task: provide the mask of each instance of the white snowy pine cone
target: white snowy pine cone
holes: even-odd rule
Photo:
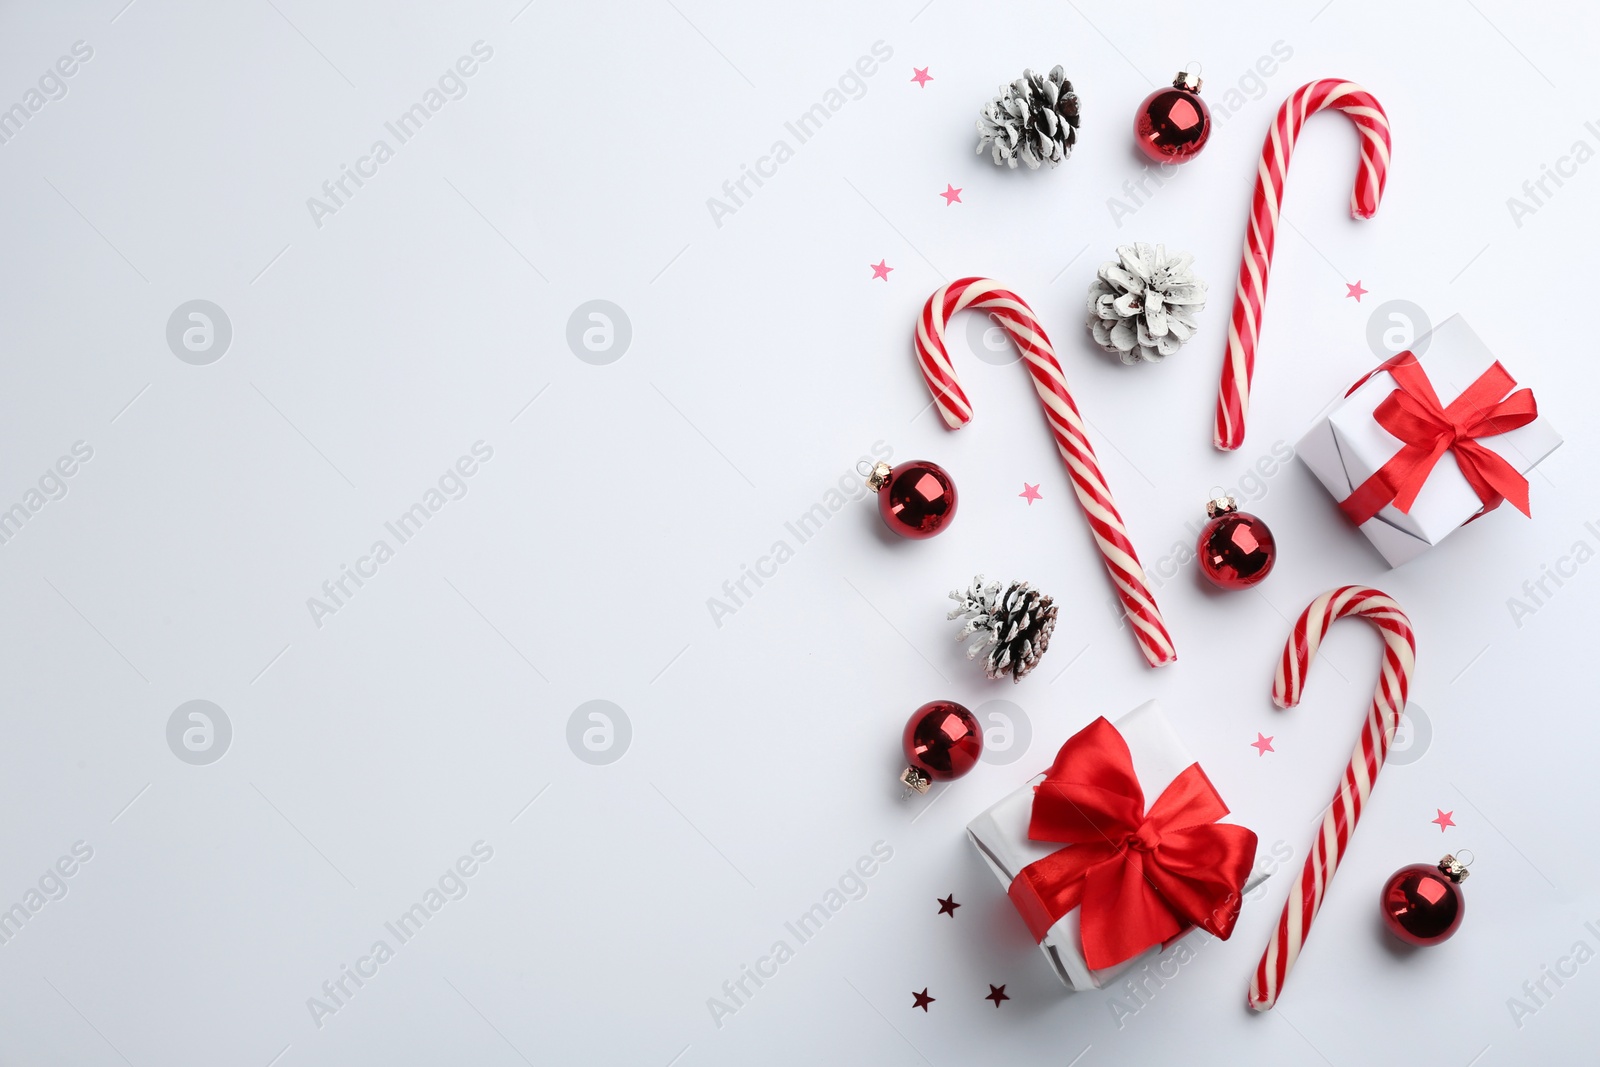
[[[948,594],[959,605],[948,614],[949,619],[964,618],[968,620],[958,634],[957,641],[978,635],[967,647],[968,660],[984,654],[984,674],[993,681],[1009,675],[1015,683],[1033,670],[1047,649],[1056,622],[1057,610],[1052,598],[1037,591],[1027,581],[1016,581],[1003,588],[999,582],[986,582],[979,573],[966,591],[954,590]]]
[[[1117,248],[1119,261],[1102,264],[1088,292],[1089,327],[1097,344],[1129,366],[1139,361],[1158,362],[1177,351],[1197,330],[1196,316],[1205,306],[1207,286],[1192,270],[1193,256],[1187,253],[1168,254],[1164,245],[1139,242]]]
[[[981,111],[976,125],[981,137],[976,148],[979,155],[989,146],[994,164],[1016,168],[1019,160],[1034,170],[1046,163],[1053,168],[1069,156],[1075,141],[1075,130],[1079,123],[1079,100],[1061,65],[1057,65],[1044,77],[1026,68],[1021,78],[1006,86]]]

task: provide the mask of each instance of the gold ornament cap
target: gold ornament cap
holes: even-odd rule
[[[898,778],[905,785],[907,792],[903,795],[908,796],[913,792],[920,794],[926,794],[931,786],[931,779],[927,774],[916,768],[906,767]]]
[[[1438,864],[1439,869],[1449,877],[1454,883],[1459,883],[1465,880],[1469,875],[1468,867],[1471,861],[1470,859],[1464,862],[1452,854],[1446,854]],[[1471,856],[1470,850],[1466,855]]]
[[[1214,518],[1222,514],[1234,513],[1238,510],[1237,501],[1231,496],[1220,493],[1206,503],[1207,517]]]
[[[866,484],[874,492],[879,492],[888,482],[893,469],[887,463],[880,461],[875,463],[866,477]]]

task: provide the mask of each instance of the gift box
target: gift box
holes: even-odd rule
[[[1246,828],[1218,821],[1228,810],[1173,730],[1158,704],[1152,700],[1110,723],[1102,717],[1066,741],[1051,768],[974,818],[966,827],[971,841],[1001,882],[1058,978],[1072,990],[1099,988],[1126,969],[1157,953],[1196,924],[1223,938],[1230,936],[1244,894],[1266,877],[1252,874],[1256,836]]]
[[[1508,501],[1528,515],[1527,473],[1561,444],[1561,436],[1538,412],[1532,391],[1518,386],[1514,367],[1503,366],[1457,314],[1432,330],[1422,356],[1403,353],[1371,372],[1323,412],[1297,447],[1301,459],[1339,502],[1342,510],[1393,567],[1409,561],[1459,527]]]

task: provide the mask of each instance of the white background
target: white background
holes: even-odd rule
[[[1592,1042],[1600,963],[1531,1001],[1522,987],[1595,934],[1593,649],[1600,564],[1587,563],[1519,620],[1507,604],[1582,541],[1599,549],[1591,298],[1597,164],[1587,162],[1517,223],[1506,203],[1591,131],[1593,11],[1506,3],[1214,5],[632,2],[624,4],[102,0],[0,13],[0,104],[10,106],[81,39],[94,54],[0,151],[3,363],[0,501],[9,508],[78,440],[94,454],[0,551],[6,739],[0,750],[0,908],[19,901],[78,840],[94,854],[0,951],[0,1061],[19,1064],[1012,1063],[1537,1063]],[[1246,1011],[1245,985],[1293,875],[1274,875],[1229,942],[1208,944],[1146,1003],[1060,989],[961,831],[967,818],[1042,768],[1072,730],[1158,697],[1241,821],[1300,861],[1356,733],[1378,664],[1378,639],[1355,621],[1339,625],[1297,711],[1275,711],[1267,689],[1290,620],[1314,595],[1338,583],[1376,583],[1406,605],[1420,634],[1414,695],[1433,731],[1423,758],[1386,772],[1276,1012]],[[1125,630],[1023,371],[953,350],[977,417],[956,435],[937,424],[909,349],[916,312],[945,279],[995,276],[1031,300],[1051,334],[1146,566],[1186,545],[1211,485],[1233,486],[1381,355],[1367,344],[1369,319],[1387,299],[1468,318],[1567,438],[1532,478],[1533,520],[1506,508],[1391,573],[1299,463],[1274,466],[1247,507],[1272,524],[1282,559],[1259,593],[1211,595],[1186,565],[1157,592],[1181,658],[1151,672]],[[1295,158],[1244,450],[1211,448],[1213,396],[1259,143],[1279,100],[1325,75],[1358,79],[1388,107],[1396,143],[1389,191],[1374,221],[1347,217],[1357,137],[1340,115],[1312,120]],[[1089,344],[1081,304],[1095,266],[1132,238],[1192,250],[1213,294],[1198,339],[1166,364],[1125,369]],[[909,804],[895,798],[900,726],[933,697],[1014,701],[1032,723],[1032,749]],[[1020,686],[986,683],[953,642],[943,594],[977,572],[1032,580],[1064,605],[1051,654]],[[912,544],[885,535],[870,500],[849,503],[803,546],[785,531],[879,441],[954,473],[962,510],[940,538]],[[1080,147],[1060,170],[1006,172],[974,154],[973,119],[997,85],[1059,61],[1084,99]],[[1188,61],[1201,60],[1217,128],[1205,152],[1117,224],[1107,202],[1143,169],[1128,132],[1139,100]],[[1464,846],[1477,853],[1464,926],[1444,947],[1405,953],[1383,937],[1374,899],[1390,871]],[[494,458],[320,628],[306,605],[479,440]],[[494,52],[453,99],[319,227],[306,204],[481,39]],[[707,1005],[880,840],[894,858],[720,1028]],[[320,1027],[307,1005],[480,840],[494,857]],[[721,226],[706,206],[880,40],[893,58]],[[225,309],[234,337],[222,359],[200,367],[175,358],[164,332],[174,308],[199,297]],[[167,719],[193,698],[223,707],[234,733],[223,759],[195,767],[168,749]],[[593,298],[625,309],[633,341],[609,366],[581,362],[565,341],[569,315]],[[568,716],[594,698],[624,709],[633,739],[616,763],[587,765],[567,745]],[[706,601],[783,538],[795,556],[718,627]]]

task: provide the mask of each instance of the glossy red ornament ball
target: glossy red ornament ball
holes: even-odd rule
[[[1202,572],[1214,585],[1227,590],[1245,589],[1255,585],[1270,575],[1276,560],[1275,539],[1266,524],[1256,516],[1239,511],[1232,497],[1220,497],[1208,503],[1207,510],[1212,517],[1202,530],[1198,539],[1197,552]]]
[[[1390,933],[1411,945],[1426,946],[1440,943],[1452,936],[1461,924],[1465,909],[1464,894],[1460,884],[1467,874],[1465,866],[1451,856],[1447,856],[1436,865],[1414,864],[1397,871],[1385,884],[1380,899],[1383,920]]]
[[[867,484],[877,492],[880,512],[888,527],[901,536],[912,539],[926,539],[942,531],[954,517],[959,500],[952,477],[942,467],[928,461],[914,460],[889,469],[888,464],[878,463],[868,477]]]
[[[980,724],[968,709],[954,701],[934,700],[921,706],[910,716],[903,734],[903,751],[909,766],[901,777],[907,786],[924,793],[931,781],[946,781],[961,777],[971,770],[981,756],[983,741]]]
[[[1148,96],[1139,107],[1135,119],[1135,134],[1137,143],[1146,156],[1156,162],[1182,163],[1196,155],[1204,146],[1211,132],[1210,110],[1199,95],[1201,79],[1182,71],[1175,78],[1172,87],[1160,89]]]

